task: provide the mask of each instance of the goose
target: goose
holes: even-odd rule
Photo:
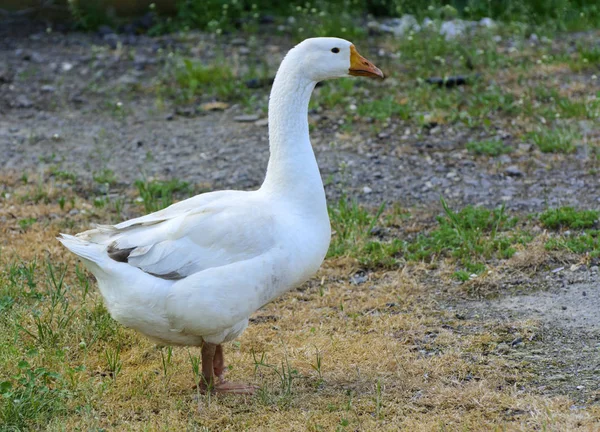
[[[255,191],[218,191],[200,194],[153,213],[112,225],[101,225],[76,235],[60,234],[57,240],[79,257],[94,276],[109,313],[118,322],[141,333],[160,345],[201,347],[202,375],[201,391],[248,394],[255,390],[255,386],[229,382],[224,379],[225,364],[222,344],[238,337],[247,327],[250,315],[269,302],[306,281],[318,271],[328,250],[331,232],[323,183],[310,141],[307,114],[310,97],[316,83],[326,79],[350,76],[361,76],[384,79],[382,71],[360,55],[352,42],[337,38],[311,38],[303,41],[289,51],[278,69],[269,99],[268,116],[270,156],[263,185]]]

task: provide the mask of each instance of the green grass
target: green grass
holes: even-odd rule
[[[515,245],[519,243],[525,243],[531,239],[527,234],[518,231],[507,232],[514,227],[518,220],[514,217],[509,217],[506,213],[504,207],[492,210],[480,207],[468,206],[455,213],[442,198],[441,202],[444,212],[443,216],[438,217],[438,227],[426,234],[421,234],[412,242],[407,244],[405,256],[407,260],[421,260],[430,261],[438,257],[448,256],[456,259],[463,268],[455,275],[460,279],[464,279],[465,272],[478,274],[486,269],[484,262],[493,259],[504,259],[509,258],[516,252]]]
[[[5,431],[18,430],[29,430],[30,425],[34,423],[41,424],[48,423],[53,417],[66,413],[66,403],[72,394],[66,389],[61,375],[42,367],[34,367],[25,359],[18,362],[18,372],[7,380],[0,382],[0,395],[2,399],[0,406],[0,429]]]
[[[544,227],[556,230],[559,229],[579,229],[590,228],[597,224],[598,220],[600,217],[600,211],[594,210],[577,210],[572,207],[565,206],[563,207],[553,209],[549,209],[540,214],[539,219]]]
[[[362,207],[354,200],[349,200],[346,196],[342,196],[333,206],[329,206],[329,213],[332,229],[334,233],[328,254],[331,257],[356,254],[362,245],[369,237],[385,206],[381,206],[375,215]]]
[[[571,153],[575,151],[577,141],[581,138],[580,134],[569,128],[557,128],[555,129],[541,129],[528,135],[529,139],[544,153]]]
[[[495,139],[490,140],[476,141],[472,141],[466,144],[466,147],[469,152],[478,155],[484,155],[494,157],[504,154],[509,153],[513,151],[512,147],[504,143],[503,141]]]
[[[574,233],[568,236],[553,237],[547,241],[545,247],[549,250],[567,250],[576,254],[585,254],[594,257],[600,257],[600,230],[590,230],[592,229]]]
[[[492,210],[480,207],[468,206],[458,211],[452,210],[442,198],[441,202],[444,214],[437,218],[437,226],[426,234],[420,234],[410,240],[395,237],[379,239],[374,236],[374,228],[385,224],[390,215],[383,215],[384,209],[382,205],[376,213],[370,212],[345,198],[341,198],[335,207],[330,207],[330,217],[334,233],[328,256],[349,256],[355,258],[365,268],[393,268],[398,266],[401,258],[407,261],[421,261],[432,262],[441,258],[453,258],[461,268],[457,272],[456,277],[463,280],[468,279],[472,273],[478,274],[486,270],[486,261],[510,258],[516,251],[515,245],[528,243],[532,237],[527,233],[515,229],[518,219],[507,215],[504,207]]]
[[[176,179],[165,181],[155,180],[149,181],[139,180],[135,181],[135,186],[144,205],[146,212],[150,213],[167,207],[173,203],[176,196],[189,197],[193,191],[189,183]]]

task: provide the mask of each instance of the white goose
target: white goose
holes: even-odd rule
[[[383,78],[382,72],[359,54],[350,42],[336,38],[313,38],[304,41],[288,52],[276,75],[269,101],[269,125],[270,157],[264,184],[257,191],[221,191],[202,194],[172,205],[166,209],[112,226],[100,226],[74,236],[62,234],[59,240],[70,250],[83,259],[86,266],[95,276],[107,307],[112,317],[125,326],[135,329],[161,344],[202,346],[202,370],[205,387],[219,392],[250,393],[255,387],[223,381],[224,360],[221,344],[239,336],[247,326],[250,315],[280,295],[304,282],[318,270],[327,252],[330,240],[330,226],[322,181],[309,138],[307,112],[310,96],[318,81],[351,75]]]

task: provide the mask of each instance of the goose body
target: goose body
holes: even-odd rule
[[[309,138],[307,116],[308,103],[315,84],[322,79],[351,75],[383,76],[379,70],[359,55],[350,42],[335,38],[316,38],[304,41],[289,52],[278,70],[269,101],[269,125],[270,157],[264,184],[257,191],[221,191],[202,194],[172,205],[166,209],[112,226],[100,226],[74,236],[62,234],[59,240],[70,250],[81,258],[88,269],[94,274],[108,310],[115,320],[142,333],[161,344],[203,346],[203,375],[212,384],[213,374],[221,376],[216,365],[222,353],[220,344],[234,339],[244,331],[251,314],[280,295],[304,282],[318,270],[326,254],[330,240],[330,227],[323,185]],[[239,387],[223,388],[234,391]]]

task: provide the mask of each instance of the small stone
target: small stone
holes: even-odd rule
[[[364,187],[363,188],[363,192],[364,194],[368,194],[372,193],[372,189],[370,187],[366,186]]]
[[[68,62],[63,62],[61,65],[61,69],[63,72],[67,72],[71,70],[73,68],[73,64]]]
[[[515,165],[511,165],[511,166],[506,167],[504,171],[506,175],[513,177],[519,177],[523,176],[523,172]]]
[[[9,67],[2,65],[4,66],[0,66],[0,84],[4,83],[8,83],[12,82],[13,78],[13,74],[11,72],[8,68]]]
[[[40,54],[36,52],[32,52],[30,55],[30,60],[35,63],[42,63],[45,61],[44,57]]]
[[[246,55],[250,54],[251,50],[248,48],[244,46],[243,46],[239,48],[238,51],[240,55]]]
[[[71,209],[69,212],[69,215],[73,216],[78,214],[80,213],[79,210],[75,209]]]
[[[350,283],[354,285],[360,285],[368,281],[368,275],[363,272],[359,272],[354,275],[350,278]]]
[[[231,40],[230,44],[234,46],[245,46],[246,44],[246,39],[242,38],[235,38]]]
[[[506,155],[502,155],[498,157],[498,161],[503,164],[509,164],[512,162],[512,158],[510,156]]]
[[[233,120],[237,122],[254,122],[260,119],[261,118],[257,115],[240,115],[234,117]]]
[[[112,49],[116,49],[119,43],[119,36],[113,33],[111,33],[109,34],[104,35],[103,39]]]
[[[258,126],[263,126],[263,127],[268,125],[268,118],[264,118],[255,122],[255,125]]]
[[[33,104],[29,98],[26,98],[28,97],[24,95],[20,95],[16,97],[14,104],[15,107],[20,108],[29,108],[33,106]]]
[[[42,93],[54,93],[56,90],[54,86],[48,85],[42,85],[40,89]]]

